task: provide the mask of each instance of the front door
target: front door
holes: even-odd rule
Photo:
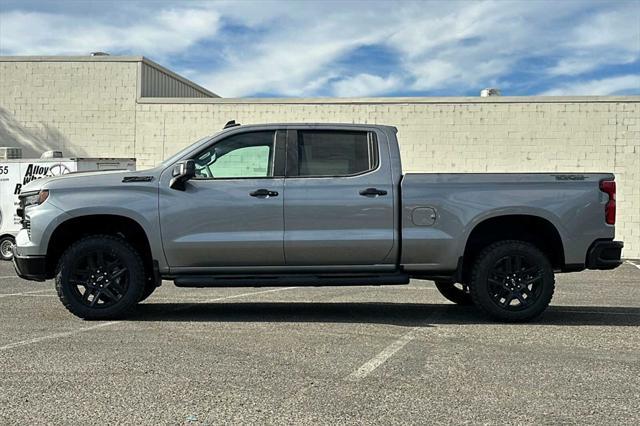
[[[284,180],[276,165],[276,141],[278,131],[255,131],[234,134],[212,144],[193,157],[196,162],[196,177],[186,183],[184,191],[169,188],[166,181],[172,170],[164,171],[160,186],[160,222],[164,249],[167,261],[172,271],[190,272],[205,272],[211,268],[280,266],[284,266],[283,237],[283,194]]]
[[[345,130],[300,129],[288,132],[287,155],[287,178],[285,182],[285,255],[287,265],[296,266],[381,265],[394,264],[394,194],[388,154],[380,150],[375,132]]]

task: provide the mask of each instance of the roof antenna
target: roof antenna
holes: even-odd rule
[[[223,129],[225,129],[233,127],[239,126],[241,125],[234,120],[229,120],[225,125]]]

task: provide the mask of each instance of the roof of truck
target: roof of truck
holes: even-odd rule
[[[311,123],[301,122],[295,123],[288,122],[290,123],[285,123],[241,124],[239,123],[236,125],[226,129],[232,129],[240,127],[245,128],[253,128],[255,127],[259,128],[272,127],[278,128],[287,127],[310,127],[345,128],[354,127],[352,128],[371,127],[386,128],[394,131],[398,130],[395,126],[369,123]]]

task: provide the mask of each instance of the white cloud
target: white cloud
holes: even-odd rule
[[[518,60],[524,53],[534,50],[531,41],[527,36],[535,24],[538,14],[534,4],[525,11],[520,3],[495,2],[494,1],[472,3],[435,13],[430,10],[427,17],[414,13],[406,24],[388,42],[404,53],[403,67],[416,78],[412,87],[417,90],[444,89],[450,87],[467,88],[472,87],[479,90],[490,82],[512,70]],[[525,13],[531,17],[525,22],[521,16]]]
[[[372,14],[372,10],[363,13],[359,7],[339,8],[334,2],[318,3],[287,2],[287,9],[276,8],[270,3],[247,4],[235,2],[230,9],[218,6],[221,14],[240,20],[252,29],[260,33],[260,39],[246,41],[240,46],[225,47],[223,55],[227,64],[221,69],[190,76],[223,96],[244,96],[262,92],[275,93],[287,96],[315,95],[329,82],[342,76],[345,70],[334,67],[334,62],[358,47],[379,42],[391,31],[383,25],[385,15],[381,4],[372,3],[371,9],[378,9]],[[282,11],[274,15],[274,10]]]
[[[240,55],[234,52],[228,56],[228,65],[222,70],[192,76],[202,83],[223,96],[242,96],[258,92],[279,93],[288,96],[318,94],[309,90],[308,81],[322,81],[331,82],[325,94],[347,93],[339,90],[356,83],[358,95],[386,94],[400,88],[403,82],[406,89],[419,90],[441,89],[457,84],[462,88],[474,85],[483,86],[506,70],[510,62],[502,58],[496,58],[487,52],[493,46],[461,48],[460,43],[475,36],[482,35],[498,21],[501,4],[491,2],[435,3],[427,7],[422,3],[404,3],[390,9],[386,3],[368,3],[364,11],[361,2],[337,4],[306,3],[304,8],[293,7],[270,21],[266,18],[258,23],[252,19],[253,26],[270,29],[256,45],[245,46]],[[353,71],[333,66],[337,60],[356,48],[373,44],[386,46],[397,55],[402,68],[397,72],[392,84],[379,84],[388,78],[377,75],[378,79],[363,78],[353,81]],[[242,3],[233,10],[242,19]],[[274,11],[272,7],[267,6],[260,10]],[[374,75],[366,70],[361,74]],[[253,7],[252,14],[260,14]],[[511,25],[502,30],[507,33]]]
[[[603,64],[603,62],[597,59],[590,57],[570,57],[558,61],[556,65],[548,69],[548,73],[551,75],[577,75],[585,73],[597,68],[599,66]]]
[[[549,14],[549,2],[524,2],[486,1],[462,5],[455,3],[460,7],[435,11],[429,9],[429,17],[413,12],[403,27],[390,38],[389,42],[403,53],[403,68],[415,77],[413,88],[417,90],[430,90],[456,87],[480,89],[493,82],[498,83],[513,73],[533,73],[529,65],[524,65],[523,60],[530,58],[560,58],[556,64],[536,71],[541,75],[577,75],[611,64],[622,64],[637,61],[640,55],[640,7],[632,3],[600,4],[601,6],[620,7],[619,11],[596,10],[585,15],[585,4],[571,1],[556,2],[553,6],[553,14]],[[512,86],[511,82],[505,81],[504,86]],[[600,39],[597,31],[605,35]]]
[[[640,93],[640,74],[634,75],[627,75],[608,78],[598,79],[568,83],[541,93],[542,96],[556,96],[575,95],[579,96],[586,95],[613,95],[622,92],[629,92]]]
[[[135,22],[120,24],[113,22],[85,19],[79,16],[36,12],[11,11],[0,14],[0,51],[6,55],[47,55],[58,54],[85,55],[93,51],[124,52],[139,54],[151,52],[158,57],[183,51],[198,41],[212,36],[217,32],[219,17],[217,13],[211,10],[189,9],[164,9],[148,16],[138,16]]]
[[[488,0],[451,2],[372,2],[353,1],[329,2],[262,1],[258,2],[97,2],[100,10],[90,16],[86,10],[78,12],[77,3],[71,2],[53,12],[27,11],[18,5],[0,15],[0,51],[4,54],[84,54],[97,50],[131,54],[143,54],[159,60],[223,96],[248,96],[267,93],[288,96],[365,96],[403,92],[476,93],[484,87],[495,86],[521,91],[548,81],[564,80],[568,88],[568,76],[577,77],[612,65],[633,63],[640,59],[640,8],[636,1],[594,2],[572,1],[546,2]],[[369,58],[369,67],[349,59],[354,50],[368,46],[376,46],[388,50],[379,67]]]
[[[298,96],[312,92],[331,79],[333,75],[328,65],[338,57],[358,44],[347,41],[335,41],[323,43],[319,42],[313,44],[313,48],[309,48],[305,43],[297,45],[288,45],[285,41],[277,40],[271,40],[268,45],[264,44],[249,46],[241,53],[227,56],[227,64],[223,69],[209,73],[201,73],[194,76],[207,87],[212,87],[224,96],[242,96],[253,93],[265,92],[278,93],[287,96]]]
[[[333,83],[332,88],[333,95],[339,97],[355,97],[379,95],[393,91],[399,88],[402,84],[402,80],[396,76],[390,76],[385,78],[375,75],[363,73],[352,77],[348,77]]]
[[[640,35],[638,32],[640,25],[640,5],[635,1],[629,2],[620,2],[620,10],[605,11],[588,16],[572,31],[573,35],[569,40],[567,44],[575,48],[596,47],[612,47],[618,45],[622,48],[635,50],[636,54],[640,48]]]
[[[601,12],[588,17],[568,32],[568,36],[559,43],[559,48],[566,49],[565,56],[558,61],[556,65],[549,69],[548,73],[552,75],[578,75],[592,71],[608,64],[628,64],[640,59],[640,5],[636,3],[627,8],[627,4],[621,2],[621,10]]]

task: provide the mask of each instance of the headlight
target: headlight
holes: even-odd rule
[[[22,201],[21,205],[24,208],[33,205],[39,205],[45,202],[49,195],[49,190],[40,190],[39,192],[22,196],[20,197]]]

